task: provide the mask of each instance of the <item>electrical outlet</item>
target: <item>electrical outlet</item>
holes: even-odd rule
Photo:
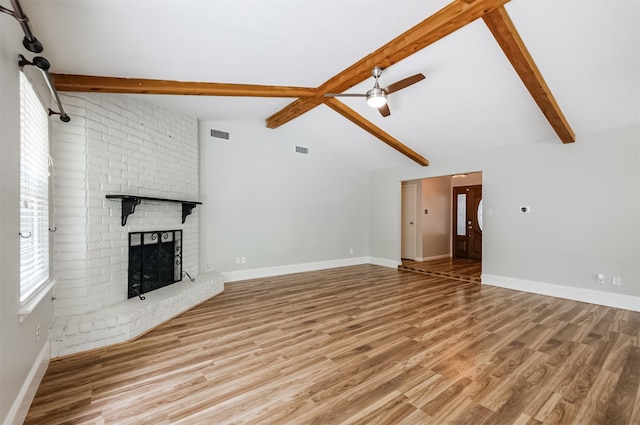
[[[612,279],[612,284],[615,286],[621,286],[621,277],[617,276],[613,276]]]
[[[246,263],[246,257],[242,257],[241,259],[241,263],[244,264]]]
[[[236,257],[235,262],[236,264],[240,264],[240,257]]]
[[[212,268],[213,270],[213,263],[212,261],[208,261],[207,264],[207,269],[211,270]]]
[[[597,274],[596,279],[597,277],[597,283],[600,284],[604,284],[605,282],[605,278],[604,274]]]
[[[354,254],[354,249],[352,248],[350,248],[349,252],[350,254]]]
[[[40,324],[37,324],[36,329],[36,342],[39,342],[40,340]]]

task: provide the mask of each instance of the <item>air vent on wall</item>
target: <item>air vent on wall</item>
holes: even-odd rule
[[[211,137],[222,139],[229,140],[230,136],[231,135],[227,132],[222,131],[213,129],[211,129],[210,133]]]
[[[309,148],[307,147],[299,146],[295,146],[295,152],[297,153],[304,154],[308,154],[309,150]]]

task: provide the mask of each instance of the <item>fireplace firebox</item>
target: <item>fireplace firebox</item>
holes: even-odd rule
[[[139,296],[144,301],[143,294],[182,280],[182,230],[163,230],[165,231],[129,232],[129,260],[128,283],[128,298]]]

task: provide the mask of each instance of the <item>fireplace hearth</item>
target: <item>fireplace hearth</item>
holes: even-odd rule
[[[138,296],[141,300],[145,299],[144,294],[182,280],[182,230],[162,230],[164,231],[129,232],[129,260],[128,283],[128,299]]]

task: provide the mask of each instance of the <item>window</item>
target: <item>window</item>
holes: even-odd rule
[[[27,77],[20,71],[20,131],[21,137],[20,182],[20,300],[23,305],[29,302],[50,279],[49,258],[49,147],[48,114]]]

